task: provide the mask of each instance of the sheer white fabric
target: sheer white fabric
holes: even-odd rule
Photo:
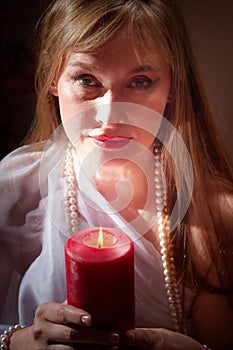
[[[68,224],[64,209],[64,201],[66,190],[66,186],[63,174],[64,158],[67,147],[67,140],[62,136],[60,140],[52,140],[49,144],[40,143],[22,147],[8,155],[0,164],[0,246],[1,276],[2,282],[0,286],[0,322],[2,330],[15,323],[27,325],[32,324],[36,307],[46,301],[64,302],[66,298],[65,269],[64,260],[64,245],[67,239]],[[165,288],[160,254],[151,243],[139,234],[141,222],[135,223],[134,227],[127,224],[109,205],[105,200],[92,186],[85,178],[81,184],[78,193],[79,212],[84,219],[80,221],[79,228],[98,226],[119,227],[135,240],[135,269],[136,291],[136,325],[142,327],[162,327],[173,329]],[[186,314],[189,315],[194,295],[193,291],[186,289]],[[79,168],[78,162],[75,162],[75,169],[78,177]],[[91,200],[95,204],[90,206]]]

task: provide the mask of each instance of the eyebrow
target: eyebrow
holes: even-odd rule
[[[152,71],[158,71],[161,69],[157,68],[156,69],[148,65],[141,65],[133,69],[129,72],[129,74],[133,74],[143,72],[150,71],[154,72]]]
[[[100,69],[98,67],[90,65],[86,63],[79,61],[74,61],[76,62],[71,62],[69,65],[72,67],[77,67],[81,68],[85,70],[92,71],[100,71]]]
[[[69,65],[72,67],[78,67],[85,70],[92,72],[99,72],[101,71],[98,67],[90,65],[90,64],[79,61],[74,61],[76,62],[71,62]],[[156,72],[160,71],[160,69],[156,67],[156,68],[151,67],[153,66],[147,65],[141,65],[139,66],[134,68],[127,73],[127,75],[150,71],[152,72]]]

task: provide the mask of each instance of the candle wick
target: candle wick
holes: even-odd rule
[[[103,242],[104,240],[103,235],[103,231],[101,225],[99,228],[99,233],[97,241],[97,246],[98,248],[102,248],[103,246]]]

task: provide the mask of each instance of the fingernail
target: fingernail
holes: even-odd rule
[[[127,344],[130,345],[134,343],[135,337],[133,333],[129,332],[128,332],[126,336]]]
[[[114,343],[118,343],[120,339],[119,335],[116,333],[112,333],[111,336],[111,342]]]
[[[85,325],[91,325],[91,317],[88,315],[82,315],[80,319],[81,319],[81,323]]]

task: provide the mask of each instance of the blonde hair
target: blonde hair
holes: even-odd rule
[[[215,128],[194,57],[191,48],[189,39],[184,21],[174,1],[169,0],[62,0],[58,0],[50,5],[40,21],[41,35],[41,40],[36,79],[38,97],[37,101],[36,116],[32,131],[26,142],[30,143],[48,139],[53,131],[61,122],[57,97],[50,95],[50,87],[58,72],[62,61],[72,48],[80,52],[94,53],[101,46],[117,37],[121,32],[133,33],[135,40],[135,51],[140,56],[141,48],[150,52],[151,45],[159,48],[170,65],[171,73],[171,101],[166,112],[166,116],[178,131],[187,147],[192,159],[195,181],[193,194],[190,208],[198,209],[201,203],[208,207],[208,190],[206,186],[206,179],[225,178],[227,182],[232,184],[232,175],[231,168]],[[163,150],[162,155],[167,181],[170,185],[169,194],[172,203],[179,194],[174,189],[178,188],[178,180],[175,167],[171,168],[168,152]],[[180,249],[179,256],[187,254],[188,245],[183,244],[187,241],[188,234],[189,210],[181,225],[177,228],[177,234],[175,238]],[[177,155],[181,160],[183,156],[175,139],[174,135],[170,134],[167,142],[172,153]],[[200,223],[204,221],[201,212],[199,212]],[[184,260],[180,259],[179,266],[183,264]],[[185,269],[190,270],[188,262]],[[228,186],[232,191],[232,185]]]
[[[91,1],[71,0],[66,1],[58,0],[49,6],[39,22],[40,44],[36,77],[37,100],[36,117],[32,132],[27,141],[32,142],[48,139],[52,132],[60,123],[60,119],[57,98],[50,94],[50,87],[58,72],[62,60],[70,50],[75,48],[80,52],[94,52],[105,43],[112,40],[122,32],[134,33],[135,41],[135,49],[142,47],[150,51],[150,46],[155,45],[160,48],[173,69],[173,95],[177,90],[177,96],[180,96],[180,102],[175,98],[178,110],[183,95],[187,90],[187,73],[185,67],[189,61],[185,46],[186,35],[181,18],[172,1],[149,1],[131,0],[127,1],[115,0],[95,0]],[[181,94],[177,89],[183,89]]]

